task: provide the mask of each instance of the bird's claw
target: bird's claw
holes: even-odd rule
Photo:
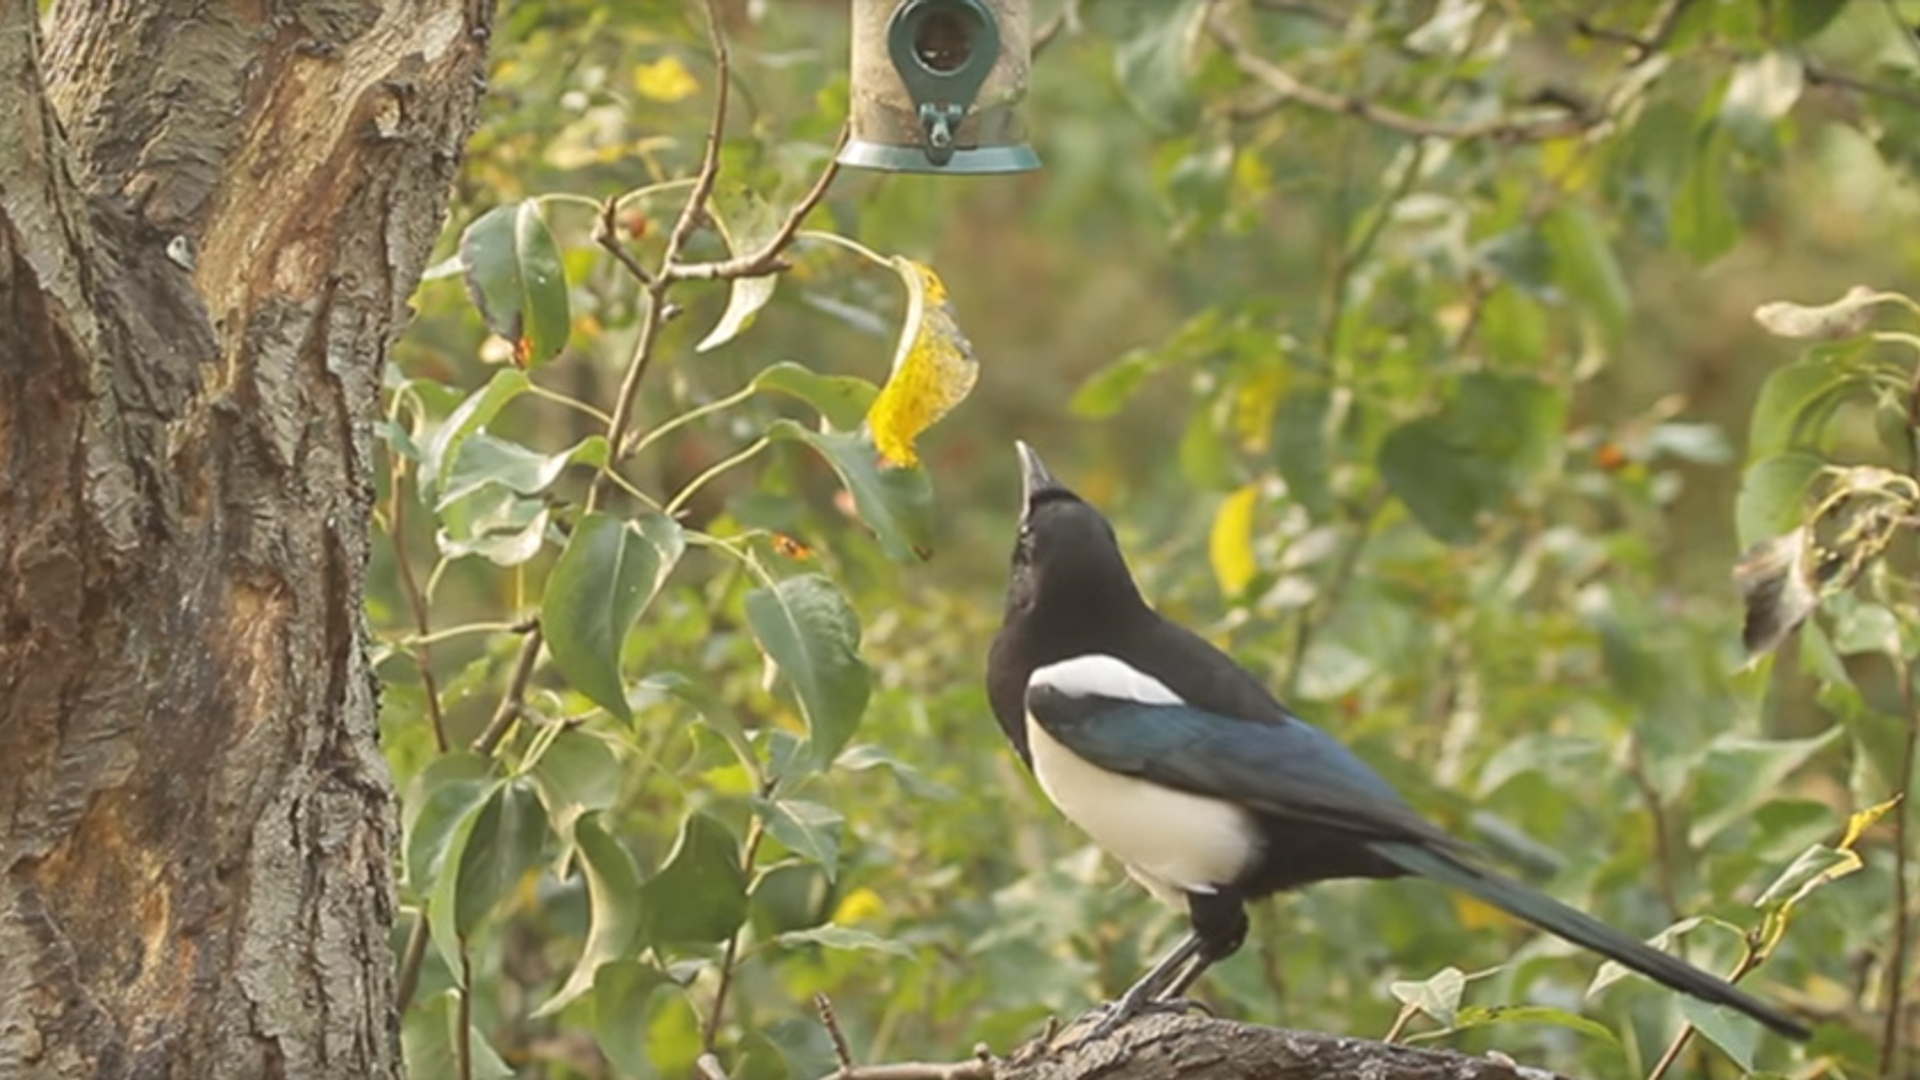
[[[1098,1017],[1091,1028],[1074,1040],[1072,1046],[1103,1039],[1134,1019],[1144,1015],[1160,1013],[1183,1014],[1197,1010],[1211,1017],[1216,1015],[1211,1007],[1197,1000],[1184,997],[1157,999],[1134,998],[1130,995],[1095,1006],[1069,1027],[1070,1031],[1079,1028],[1089,1020]]]

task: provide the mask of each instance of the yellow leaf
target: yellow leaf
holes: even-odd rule
[[[915,440],[967,397],[977,380],[978,366],[969,343],[960,328],[943,283],[931,269],[910,259],[895,258],[891,263],[909,289],[909,306],[888,380],[866,415],[876,445],[889,465],[911,467],[918,463]]]
[[[1474,930],[1509,925],[1511,920],[1500,910],[1485,902],[1464,894],[1452,894],[1451,901],[1457,918],[1463,928]]]
[[[637,66],[633,73],[633,84],[637,93],[650,100],[666,103],[678,102],[698,92],[699,84],[677,57],[669,56],[654,62]]]
[[[1840,850],[1851,851],[1867,829],[1897,805],[1901,798],[1901,794],[1896,794],[1889,799],[1851,814],[1842,839],[1837,846]]]
[[[1217,511],[1209,537],[1209,555],[1213,570],[1223,593],[1230,597],[1238,596],[1251,582],[1258,571],[1252,548],[1253,515],[1258,493],[1256,485],[1248,485],[1228,496]]]
[[[831,921],[837,925],[850,926],[884,913],[886,905],[872,888],[860,887],[848,894],[837,906]]]

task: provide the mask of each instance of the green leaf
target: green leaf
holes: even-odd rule
[[[747,912],[746,879],[741,863],[740,844],[723,823],[701,810],[686,817],[675,845],[662,869],[639,890],[643,919],[642,939],[655,946],[713,943],[725,940],[744,921]]]
[[[633,721],[620,671],[620,659],[626,636],[671,572],[685,548],[684,533],[676,523],[655,511],[644,511],[631,523],[598,511],[581,519],[547,582],[541,606],[541,622],[554,663],[574,688],[625,722]]]
[[[731,254],[741,256],[757,250],[778,231],[779,223],[776,215],[766,201],[744,186],[738,186],[731,202],[739,203],[722,215],[710,201],[708,208],[709,215],[724,238]],[[779,274],[732,279],[727,307],[716,325],[695,347],[696,352],[706,352],[730,341],[750,327],[756,315],[773,298]]]
[[[516,362],[522,367],[535,367],[557,355],[566,345],[571,323],[568,291],[559,251],[535,201],[529,200],[496,207],[469,225],[458,244],[469,295],[489,328],[515,345]]]
[[[1748,455],[1751,460],[1768,457],[1793,449],[1816,448],[1829,420],[1845,399],[1871,391],[1869,377],[1849,362],[1858,350],[1851,346],[1830,346],[1811,350],[1802,358],[1775,370],[1764,382],[1753,409],[1749,433]]]
[[[1094,419],[1103,419],[1112,415],[1131,400],[1149,377],[1166,367],[1174,358],[1170,349],[1132,350],[1086,378],[1070,399],[1068,407],[1074,415]]]
[[[1287,485],[1289,498],[1303,506],[1314,521],[1323,521],[1332,516],[1334,506],[1331,488],[1331,433],[1328,425],[1333,400],[1327,389],[1315,388],[1288,393],[1279,408],[1272,442],[1276,466]]]
[[[582,952],[564,985],[533,1012],[534,1019],[551,1015],[594,988],[599,968],[610,961],[627,956],[635,946],[641,924],[642,883],[637,866],[625,846],[605,829],[597,812],[581,813],[574,825],[573,835],[587,883],[590,908],[590,926]]]
[[[1625,330],[1631,307],[1631,293],[1600,220],[1585,205],[1564,201],[1550,213],[1542,227],[1553,250],[1556,277],[1568,292],[1593,312],[1609,339],[1616,341]]]
[[[820,865],[831,881],[836,869],[844,818],[839,812],[823,804],[797,799],[764,799],[755,797],[754,805],[763,818],[767,831],[796,855]]]
[[[880,389],[868,380],[854,376],[822,375],[795,362],[783,361],[764,369],[753,379],[754,390],[778,392],[798,399],[816,409],[832,427],[841,431],[854,431],[860,427]]]
[[[752,925],[758,937],[765,938],[784,932],[817,926],[833,914],[831,882],[821,864],[789,859],[761,870],[755,876],[749,890]]]
[[[1676,247],[1697,262],[1707,263],[1726,253],[1740,237],[1740,229],[1727,193],[1724,177],[1728,137],[1710,123],[1697,140],[1698,144],[1673,200],[1670,213],[1670,235]]]
[[[782,933],[775,940],[783,946],[811,945],[840,950],[878,951],[906,958],[912,958],[912,951],[903,943],[862,930],[829,924],[824,926]]]
[[[1722,831],[1749,816],[1762,803],[1776,796],[1786,778],[1841,736],[1842,728],[1835,726],[1818,735],[1800,739],[1765,740],[1725,734],[1715,739],[1694,773],[1694,791],[1689,801],[1695,816],[1687,837],[1691,847],[1703,847]]]
[[[529,389],[531,382],[525,373],[516,369],[502,369],[483,387],[470,394],[439,424],[418,439],[422,463],[421,498],[429,506],[438,501],[434,493],[447,483],[462,442],[489,423],[506,404]]]
[[[564,836],[572,834],[574,824],[583,813],[607,809],[613,806],[620,792],[624,774],[618,759],[605,741],[585,731],[576,729],[562,732],[555,738],[530,771],[530,776],[556,832]]]
[[[471,808],[455,822],[447,837],[441,862],[432,880],[425,911],[431,940],[444,964],[451,972],[460,970],[461,940],[471,925],[462,926],[459,888],[470,843],[481,818],[484,806],[491,804],[492,797],[507,782],[499,779],[488,787],[486,802]]]
[[[495,484],[522,495],[532,495],[547,490],[569,464],[604,465],[607,459],[607,444],[604,436],[590,436],[571,448],[551,454],[544,454],[523,445],[494,437],[482,430],[475,432],[460,444],[456,458],[443,485],[437,504],[442,507],[489,484]]]
[[[410,783],[403,807],[402,826],[405,837],[405,862],[408,885],[423,894],[441,870],[455,829],[463,820],[472,816],[486,801],[499,780],[492,774],[492,765],[484,756],[463,750],[452,750],[432,760]]]
[[[649,1053],[649,1021],[658,1005],[660,991],[678,987],[668,973],[635,959],[621,958],[602,965],[594,978],[592,1004],[592,1031],[597,1044],[622,1077],[632,1080],[652,1080],[660,1075],[658,1066]]]
[[[1756,461],[1743,472],[1740,491],[1736,500],[1736,527],[1740,545],[1745,549],[1769,539],[1792,532],[1803,524],[1809,511],[1807,496],[1825,463],[1811,454],[1796,451],[1775,455]]]
[[[651,674],[634,687],[636,695],[653,695],[670,696],[693,710],[700,719],[722,736],[759,788],[762,766],[749,738],[731,706],[705,685],[689,679],[679,672],[667,671]]]
[[[1450,544],[1465,544],[1478,537],[1480,516],[1498,511],[1529,482],[1552,467],[1560,452],[1566,413],[1565,400],[1551,388],[1530,378],[1482,373],[1463,378],[1455,395],[1438,413],[1406,422],[1387,435],[1380,452],[1380,467],[1390,489],[1432,535]]]
[[[878,451],[867,432],[814,432],[788,419],[777,420],[767,429],[771,438],[799,441],[815,449],[828,462],[853,497],[857,515],[870,528],[888,556],[902,563],[931,558],[934,526],[931,478],[923,466],[887,467],[881,463]]]
[[[497,785],[475,819],[460,862],[454,894],[455,929],[462,937],[470,932],[494,906],[514,889],[539,858],[547,832],[546,820],[531,784],[521,779]]]
[[[1769,22],[1776,40],[1785,45],[1805,40],[1817,34],[1848,6],[1829,0],[1767,0]]]
[[[1445,1032],[1422,1033],[1408,1038],[1409,1042],[1427,1041],[1470,1029],[1501,1025],[1522,1024],[1550,1025],[1574,1031],[1609,1045],[1617,1051],[1624,1052],[1617,1036],[1606,1027],[1590,1019],[1559,1009],[1543,1006],[1482,1006],[1470,1005],[1460,1009],[1456,1018]]]
[[[1396,999],[1444,1025],[1451,1026],[1455,1024],[1467,978],[1458,968],[1447,966],[1423,981],[1394,981],[1389,985],[1390,992]]]
[[[1111,4],[1090,6],[1088,17],[1113,21],[1110,31],[1119,39],[1114,51],[1115,80],[1126,100],[1142,118],[1163,133],[1172,133],[1190,125],[1198,106],[1190,86],[1195,65],[1193,54],[1205,5],[1196,0],[1173,0],[1154,4]]]
[[[813,767],[825,768],[853,735],[866,706],[870,690],[869,671],[859,655],[861,628],[856,614],[832,580],[816,573],[785,579],[772,589],[757,589],[745,598],[746,614],[758,644],[785,679],[807,721]]]
[[[460,1052],[457,1042],[459,1027],[458,989],[450,989],[415,1003],[407,1012],[403,1022],[402,1047],[406,1075],[417,1080],[439,1080],[463,1075],[459,1062]],[[467,1037],[469,1069],[463,1074],[475,1080],[508,1080],[516,1075],[478,1029],[469,1025]]]
[[[477,555],[501,567],[517,566],[533,558],[544,544],[551,512],[542,499],[523,497],[500,485],[484,485],[441,506],[438,512],[442,527],[436,531],[436,547],[448,560]]]
[[[1684,995],[1679,998],[1680,1013],[1703,1035],[1726,1054],[1744,1072],[1751,1072],[1761,1029],[1757,1021],[1747,1017],[1728,1006],[1715,1005]]]

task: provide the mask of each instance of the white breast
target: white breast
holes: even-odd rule
[[[1179,892],[1211,893],[1238,877],[1258,854],[1258,835],[1248,814],[1230,803],[1171,789],[1102,769],[1073,754],[1029,714],[1027,732],[1034,773],[1049,799],[1102,848],[1123,862],[1134,877],[1164,901],[1179,903]],[[1037,671],[1029,684],[1046,684],[1070,696],[1099,695],[1156,704],[1178,704],[1181,700],[1163,684],[1109,656],[1081,657]]]

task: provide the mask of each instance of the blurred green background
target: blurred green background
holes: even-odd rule
[[[539,787],[513,830],[511,802],[473,803],[474,852],[501,852],[465,936],[473,1033],[520,1076],[684,1075],[706,1047],[739,1079],[818,1075],[834,1065],[810,995],[827,993],[860,1061],[964,1057],[977,1041],[1000,1051],[1121,989],[1181,928],[1047,806],[993,726],[981,684],[1018,510],[1017,437],[1110,516],[1150,599],[1236,654],[1307,717],[1345,738],[1430,815],[1541,888],[1645,936],[1699,914],[1681,945],[1696,964],[1731,970],[1762,891],[1814,844],[1837,844],[1849,814],[1904,790],[1902,667],[1868,645],[1859,606],[1885,611],[1911,654],[1899,566],[1823,616],[1820,650],[1746,664],[1732,567],[1744,547],[1797,520],[1800,488],[1735,508],[1763,383],[1800,353],[1753,322],[1762,302],[1826,303],[1857,283],[1911,292],[1920,129],[1920,5],[1873,0],[1569,1],[1034,0],[1044,37],[1027,107],[1043,172],[977,179],[843,172],[809,223],[938,272],[981,367],[972,397],[919,443],[939,515],[931,559],[888,560],[819,458],[780,441],[688,500],[686,526],[751,546],[776,577],[823,573],[857,613],[872,690],[850,750],[781,790],[825,816],[777,831],[713,714],[731,715],[769,762],[806,727],[784,688],[768,685],[743,605],[753,575],[712,547],[691,548],[622,646],[636,719],[616,721],[540,661],[523,721],[474,773]],[[1466,1005],[1547,1005],[1526,1024],[1470,1013],[1440,1042],[1590,1076],[1646,1076],[1683,1019],[1676,998],[1634,977],[1586,998],[1596,960],[1426,885],[1337,883],[1258,907],[1250,943],[1198,992],[1233,1017],[1379,1038],[1402,1010],[1389,984],[1467,971]],[[562,191],[598,201],[697,171],[717,80],[702,3],[506,3],[495,26],[493,82],[443,246],[493,207]],[[523,632],[498,629],[535,611],[591,475],[579,467],[545,493],[552,521],[509,566],[448,543],[464,525],[396,480],[389,462],[369,612],[383,641],[383,738],[408,801],[409,845],[433,796],[431,693],[450,746],[478,736],[507,688]],[[899,278],[836,247],[804,240],[751,329],[715,350],[695,351],[729,302],[725,282],[677,286],[638,399],[637,432],[732,393],[778,360],[883,383],[906,305]],[[1883,824],[1861,844],[1866,866],[1806,900],[1751,985],[1819,1024],[1812,1048],[1742,1048],[1738,1023],[1683,1051],[1682,1074],[1870,1075],[1884,1067],[1895,913],[1893,833]],[[839,0],[721,0],[733,92],[714,204],[724,222],[777,218],[819,174],[846,113],[847,5]],[[738,912],[710,935],[638,937],[606,956],[589,995],[534,1017],[591,946],[594,912],[565,803],[574,789],[651,885],[702,835],[743,874],[668,876],[692,903]],[[593,208],[557,199],[541,206],[563,252],[572,334],[534,384],[608,412],[634,352],[644,291],[592,241]],[[394,362],[394,462],[506,360],[453,273],[423,284]],[[802,405],[759,395],[680,428],[622,467],[631,485],[662,500]],[[1865,398],[1786,440],[1836,461],[1911,467],[1894,402]],[[428,949],[406,1028],[415,1075],[444,1068],[462,980]],[[494,417],[487,432],[549,453],[606,429],[603,419],[529,393]],[[685,193],[678,189],[629,204],[620,221],[642,263],[655,265]],[[422,858],[402,892],[410,920],[429,902],[438,861]],[[1325,109],[1260,79],[1263,62],[1341,103]],[[561,745],[583,747],[577,775],[535,765]],[[687,257],[725,256],[718,230],[699,228]],[[704,710],[661,681],[669,671],[703,689]]]

